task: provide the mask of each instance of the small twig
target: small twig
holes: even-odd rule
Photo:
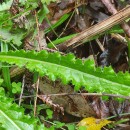
[[[109,0],[101,0],[103,4],[107,7],[108,11],[112,14],[116,14],[118,12],[114,6],[113,6]],[[129,38],[130,36],[130,28],[128,24],[124,21],[124,22],[121,23],[121,26],[124,31]]]
[[[48,40],[53,46],[57,51],[58,49],[57,48],[53,43],[48,36],[46,37]]]
[[[53,125],[56,126],[57,124],[47,120],[43,119],[44,121]],[[61,127],[60,129],[63,130],[67,130]]]
[[[73,16],[75,11],[73,11],[66,25],[65,26],[65,27],[62,32],[58,37],[59,38],[63,35],[70,22]]]
[[[98,67],[97,58],[94,53],[93,48],[91,42],[90,43],[90,49],[91,49],[94,60],[96,67]]]
[[[126,37],[124,37],[119,34],[112,33],[111,36],[113,38],[117,40],[117,41],[123,43],[126,47],[127,45],[127,40],[124,38]]]
[[[49,52],[58,52],[62,55],[67,55],[65,53],[61,52],[60,52],[57,50],[51,49],[44,47],[42,47],[42,50],[47,50]]]
[[[111,99],[112,103],[112,105],[116,114],[119,119],[119,116],[120,118],[119,113],[116,107],[115,102],[113,102],[113,97],[111,97],[112,101]]]
[[[22,87],[21,92],[19,100],[19,107],[21,105],[22,97],[24,88],[25,82],[25,75],[23,76]]]
[[[36,116],[36,110],[37,100],[38,94],[39,82],[39,77],[38,79],[35,85],[36,85],[36,94],[34,104],[34,116]]]
[[[90,40],[93,37],[97,35],[101,34],[105,31],[109,29],[115,25],[119,24],[120,23],[130,16],[130,6],[127,6],[127,7],[121,10],[115,14],[99,23],[87,29],[86,29],[74,37],[67,41],[59,45],[58,46],[59,50],[62,49],[60,50],[65,50],[72,46],[78,46],[85,42]]]
[[[58,94],[47,94],[37,95],[39,96],[45,96],[43,95],[52,96],[62,96],[75,95],[89,96],[100,96],[98,97],[103,96],[108,96],[118,98],[122,98],[130,100],[130,96],[126,96],[113,94],[109,94],[99,93],[62,93]],[[35,97],[36,95],[31,95],[29,96],[22,96],[22,98]]]
[[[124,116],[130,115],[130,113],[123,113],[118,115],[121,116],[119,117]],[[117,117],[117,115],[112,116],[107,118],[105,118],[109,120],[113,118]]]
[[[108,11],[112,14],[116,14],[118,12],[115,8],[110,1],[111,0],[101,0],[103,4],[107,7]]]
[[[97,42],[99,46],[103,53],[104,49],[105,50],[99,39],[96,39],[96,43]]]
[[[125,21],[121,23],[121,26],[128,38],[130,38],[130,27]]]
[[[38,34],[37,32],[38,36],[38,48],[39,46],[38,50],[41,50],[40,39],[39,26],[37,15],[37,13],[35,9],[35,16],[37,29]]]

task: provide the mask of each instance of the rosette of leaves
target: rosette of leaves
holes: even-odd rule
[[[26,52],[23,50],[19,50],[21,51],[14,51],[4,52],[0,53],[0,61],[2,62],[6,62],[10,64],[15,64],[20,67],[24,66],[28,69],[33,72],[35,71],[39,72],[40,76],[42,76],[47,75],[50,79],[54,81],[59,78],[62,82],[66,84],[70,82],[74,85],[75,85],[75,90],[79,90],[79,88],[83,86],[87,91],[91,92],[104,93],[119,94],[127,96],[130,96],[130,75],[128,72],[124,73],[120,72],[119,73],[115,73],[111,67],[105,68],[95,68],[93,61],[89,60],[82,61],[81,59],[77,59],[71,54],[64,56],[57,52],[55,53],[50,53],[44,50],[40,52],[30,51]]]

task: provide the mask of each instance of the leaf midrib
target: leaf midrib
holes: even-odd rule
[[[17,128],[17,130],[21,130],[21,128],[19,128],[17,124],[10,118],[1,110],[0,111],[0,112],[11,124]]]
[[[34,62],[47,63],[54,66],[59,66],[63,68],[63,67],[68,69],[68,68],[72,70],[73,72],[73,70],[78,72],[79,73],[83,73],[83,75],[88,75],[88,77],[94,77],[96,79],[101,79],[107,82],[110,82],[115,84],[120,85],[123,87],[126,87],[128,90],[128,87],[130,87],[129,85],[125,85],[117,82],[114,82],[110,80],[104,78],[98,77],[94,75],[80,71],[81,70],[77,70],[73,68],[62,65],[61,65],[54,63],[51,62],[38,60],[29,58],[22,57],[16,56],[11,56],[5,55],[7,56],[3,55],[0,55],[0,56],[3,60],[3,56],[4,57],[12,59],[20,60],[20,59],[24,61],[26,58],[27,63],[29,61]]]

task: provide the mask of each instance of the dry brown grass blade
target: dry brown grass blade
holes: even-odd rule
[[[83,31],[76,36],[62,44],[61,44],[58,46],[59,50],[66,50],[68,48],[73,45],[73,46],[77,46],[81,45],[81,44],[95,36],[100,34],[109,29],[115,25],[116,25],[120,23],[126,19],[130,16],[130,6],[129,6],[125,7],[125,8],[121,10],[117,13],[113,15],[107,19],[106,19],[99,23]]]

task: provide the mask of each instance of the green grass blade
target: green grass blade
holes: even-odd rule
[[[44,30],[45,34],[51,31],[52,30],[53,30],[59,26],[66,20],[67,20],[70,15],[71,14],[67,14],[63,15],[60,19],[61,20],[57,20],[59,21],[57,22],[53,25],[50,24],[52,23],[49,23],[50,27]],[[47,20],[48,22],[50,21],[48,20]]]
[[[54,46],[55,44],[55,46],[64,42],[72,38],[78,34],[73,34],[68,36],[67,36],[57,39],[56,40],[49,43],[48,44],[48,48],[53,48]]]
[[[9,67],[5,67],[7,66],[7,63],[2,63],[2,67],[3,65],[2,69],[2,73],[4,80],[5,85],[11,93],[11,88],[12,90],[11,86],[12,88],[11,84],[10,75]],[[1,42],[1,52],[7,52],[8,50],[8,45],[5,43]]]

